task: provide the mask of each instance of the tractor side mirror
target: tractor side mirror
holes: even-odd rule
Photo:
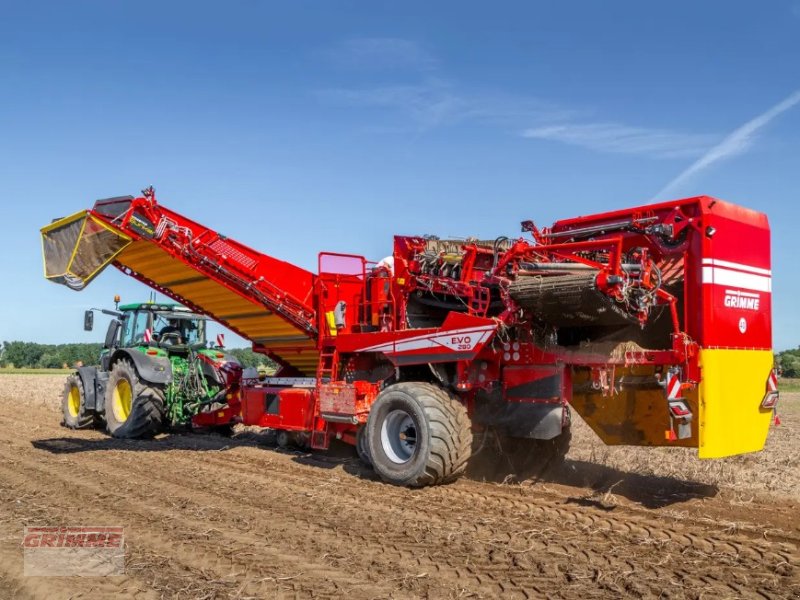
[[[116,345],[119,330],[121,326],[121,322],[115,319],[113,319],[110,323],[107,331],[104,344],[104,348],[111,349],[117,346]]]
[[[84,316],[84,331],[93,331],[94,314],[92,310],[86,310]]]

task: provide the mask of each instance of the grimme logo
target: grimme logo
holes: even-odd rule
[[[731,308],[737,308],[747,310],[758,311],[760,307],[760,295],[756,293],[752,293],[733,290],[726,290],[724,300],[724,306]]]
[[[23,544],[24,548],[41,548],[45,547],[52,548],[88,547],[95,548],[118,548],[123,546],[123,532],[122,527],[41,527],[39,528],[26,528]]]
[[[95,576],[118,575],[124,573],[124,533],[122,527],[109,527],[58,526],[54,527],[25,527],[23,538],[24,558],[24,572],[26,576]]]
[[[155,228],[152,222],[137,213],[132,213],[129,222],[130,227],[140,234],[146,237],[153,237],[155,234]]]

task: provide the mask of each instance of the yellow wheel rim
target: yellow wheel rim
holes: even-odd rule
[[[117,383],[113,391],[112,400],[112,406],[115,419],[120,423],[125,422],[129,416],[131,411],[132,397],[132,392],[130,384],[126,379],[120,379]]]
[[[70,416],[74,417],[78,417],[80,409],[81,400],[80,395],[80,390],[77,386],[73,385],[70,389],[68,397],[67,406]]]

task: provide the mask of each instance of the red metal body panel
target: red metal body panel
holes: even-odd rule
[[[293,431],[312,431],[315,415],[315,399],[313,390],[306,388],[294,388],[262,387],[257,385],[245,386],[242,402],[242,424],[269,428]]]
[[[525,364],[513,365],[504,366],[501,378],[504,396],[508,401],[517,402],[562,402],[563,375],[564,369],[563,365],[531,365]],[[515,352],[512,347],[511,352]]]
[[[449,362],[456,360],[472,360],[491,339],[499,324],[494,320],[451,312],[440,327],[434,328],[341,335],[336,339],[336,348],[341,353],[362,353],[371,352],[384,354],[395,366],[414,364]]]
[[[706,217],[707,226],[717,230],[713,237],[704,239],[704,247],[700,265],[695,264],[695,286],[699,275],[703,308],[700,329],[696,337],[703,346],[709,348],[737,348],[772,349],[770,238],[766,217],[738,207],[722,204],[722,209]]]

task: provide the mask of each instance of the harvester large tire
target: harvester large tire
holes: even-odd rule
[[[367,426],[363,425],[358,428],[356,436],[356,450],[359,458],[366,466],[372,466],[372,461],[369,454],[369,450],[367,432]]]
[[[108,432],[114,437],[133,439],[152,437],[161,430],[164,411],[164,399],[163,390],[140,381],[133,365],[128,361],[123,359],[114,364],[110,374],[105,396],[105,414]]]
[[[405,382],[392,385],[381,392],[373,405],[366,425],[367,442],[370,460],[374,469],[383,480],[391,484],[416,487],[445,483],[455,480],[463,474],[472,451],[472,438],[471,423],[465,407],[454,395],[435,385],[423,382]]]
[[[85,406],[85,392],[83,383],[79,375],[73,374],[67,378],[62,396],[63,425],[72,429],[79,429],[91,427],[95,424],[95,418],[92,414],[88,412]]]

